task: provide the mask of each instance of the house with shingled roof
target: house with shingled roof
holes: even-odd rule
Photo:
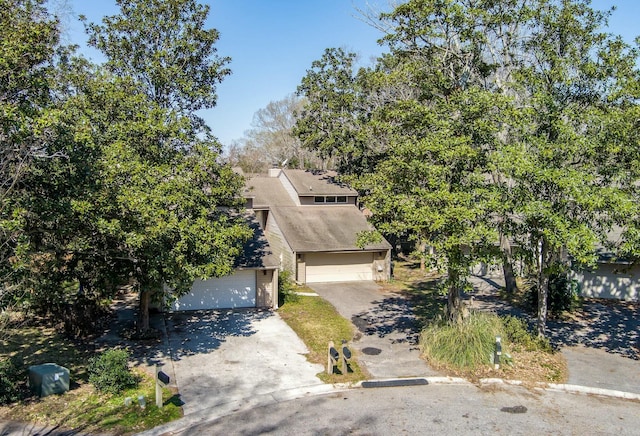
[[[337,181],[335,172],[285,169],[271,169],[268,175],[252,177],[246,181],[245,195],[247,202],[247,209],[253,211],[262,228],[281,270],[289,270],[298,283],[354,281],[381,281],[389,279],[391,264],[391,245],[385,240],[360,247],[356,243],[360,233],[373,230],[357,204],[358,192]]]

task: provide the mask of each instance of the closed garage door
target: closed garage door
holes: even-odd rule
[[[190,292],[179,299],[174,306],[176,310],[193,310],[214,309],[237,308],[256,307],[256,286],[255,271],[251,270],[237,271],[232,275],[219,278],[214,278],[206,280],[198,280],[194,283]]]
[[[317,282],[353,281],[368,280],[373,280],[373,273],[372,269],[373,257],[373,253],[369,252],[361,253],[342,253],[338,254],[328,253],[308,253],[305,255],[306,269],[306,282],[312,283]]]

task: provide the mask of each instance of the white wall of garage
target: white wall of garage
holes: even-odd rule
[[[354,281],[367,280],[373,280],[373,252],[358,252],[354,253],[305,253],[306,275],[306,283],[323,282]]]
[[[256,307],[256,274],[255,270],[237,270],[235,273],[228,276],[203,280],[197,280],[193,285],[189,293],[179,298],[174,304],[173,310],[195,310],[218,309],[239,308]]]

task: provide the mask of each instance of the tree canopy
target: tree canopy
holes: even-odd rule
[[[241,167],[245,173],[263,173],[275,165],[298,169],[322,167],[326,163],[318,157],[316,152],[302,146],[300,139],[293,132],[303,104],[302,100],[293,94],[291,94],[280,100],[272,101],[255,113],[253,117],[252,128],[244,133],[244,137],[229,146],[228,158],[231,163]]]
[[[215,85],[230,72],[224,66],[228,59],[215,57],[216,30],[203,28],[208,9],[190,0],[148,1],[118,1],[122,14],[105,18],[103,25],[86,24],[92,45],[103,51],[108,61],[103,65],[93,65],[64,48],[54,62],[53,50],[58,40],[41,37],[47,29],[57,36],[57,24],[38,1],[36,12],[28,13],[36,2],[8,2],[23,7],[26,13],[4,17],[12,25],[20,25],[45,47],[23,45],[24,59],[34,59],[32,70],[35,96],[29,110],[36,112],[40,106],[50,108],[44,120],[27,124],[38,135],[34,141],[41,155],[30,160],[8,202],[12,228],[16,229],[16,238],[12,247],[11,268],[21,279],[21,286],[29,290],[32,302],[45,311],[57,310],[75,298],[99,299],[112,296],[120,286],[129,285],[140,292],[141,331],[149,328],[149,302],[154,294],[162,304],[167,290],[176,296],[188,291],[195,279],[229,274],[251,232],[241,214],[243,202],[240,194],[242,179],[220,160],[220,146],[195,111],[215,105]],[[48,60],[51,65],[47,71],[41,71]]]
[[[368,208],[377,227],[384,233],[405,236],[418,242],[422,255],[447,272],[448,315],[453,321],[459,317],[459,291],[467,287],[465,278],[473,264],[493,258],[506,262],[510,260],[509,242],[517,245],[533,276],[539,293],[538,332],[544,336],[549,276],[566,270],[571,261],[574,268],[592,265],[596,259],[596,247],[608,245],[607,236],[615,224],[625,229],[627,253],[636,242],[637,188],[635,181],[637,131],[629,123],[638,110],[638,51],[604,30],[608,13],[593,10],[585,0],[515,0],[504,2],[485,0],[410,0],[379,16],[378,26],[387,32],[382,40],[390,49],[371,67],[353,73],[353,57],[340,50],[328,49],[320,60],[313,63],[298,90],[308,101],[297,131],[306,146],[335,154]]]

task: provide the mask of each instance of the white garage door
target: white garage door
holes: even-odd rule
[[[372,268],[373,258],[373,253],[369,252],[364,252],[360,253],[342,253],[338,254],[328,253],[308,253],[305,255],[306,269],[306,282],[312,283],[317,282],[353,281],[368,280],[373,280],[373,272]]]
[[[174,310],[195,310],[256,307],[256,286],[255,271],[251,270],[245,270],[243,271],[237,271],[232,275],[219,278],[214,278],[206,280],[198,280],[194,283],[190,292],[179,299],[174,306]]]

